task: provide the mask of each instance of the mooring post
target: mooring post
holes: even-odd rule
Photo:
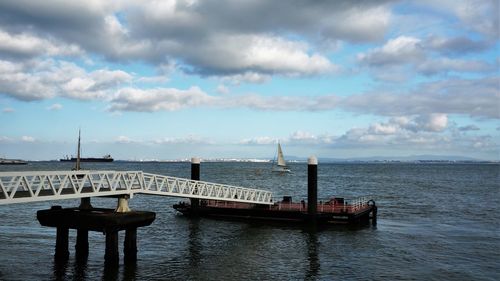
[[[317,171],[318,161],[315,156],[308,157],[308,213],[310,222],[315,223],[317,214]]]
[[[110,264],[118,264],[119,262],[118,241],[118,231],[116,230],[106,230],[105,235],[106,239],[105,250],[105,263]]]
[[[137,260],[137,228],[129,228],[125,230],[124,249],[124,260],[129,262],[133,261],[132,262]]]
[[[194,158],[191,158],[191,179],[194,180],[199,181],[200,179],[200,162],[201,162],[200,158],[196,157],[192,157]],[[197,198],[192,198],[190,199],[191,205],[191,207],[194,212],[196,212],[196,210],[199,206],[199,199]]]
[[[57,227],[56,237],[55,258],[58,260],[66,260],[69,258],[68,241],[69,232],[69,228],[65,227]]]
[[[372,225],[375,226],[377,225],[377,206],[374,204],[372,208]]]

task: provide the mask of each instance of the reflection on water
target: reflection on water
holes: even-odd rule
[[[200,235],[200,225],[199,227],[200,222],[200,218],[190,218],[188,225],[188,233],[189,231],[188,242],[189,264],[191,268],[197,268],[200,262],[201,256],[201,252],[202,246],[199,235]]]
[[[75,259],[74,265],[74,269],[75,279],[78,280],[86,280],[86,275],[88,258],[85,256],[77,256]]]
[[[63,260],[59,259],[54,259],[53,266],[53,274],[54,280],[66,280],[66,275],[68,267],[68,261]]]
[[[320,264],[319,257],[318,253],[319,245],[318,239],[316,231],[309,231],[306,237],[303,237],[306,239],[307,245],[307,259],[309,263],[309,266],[306,273],[305,279],[308,280],[315,280],[318,275],[318,273],[320,269]]]

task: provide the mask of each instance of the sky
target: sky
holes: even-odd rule
[[[422,0],[418,1],[339,1],[190,0],[58,1],[0,0],[0,158],[19,158],[27,160],[52,160],[75,154],[79,128],[81,132],[83,156],[92,157],[110,154],[117,160],[168,160],[194,158],[273,158],[276,154],[276,142],[281,142],[285,156],[331,158],[382,157],[400,157],[414,155],[459,156],[485,160],[500,160],[499,1]]]

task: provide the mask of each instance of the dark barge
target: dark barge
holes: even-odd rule
[[[307,202],[303,200],[297,203],[293,202],[291,196],[284,196],[282,201],[267,205],[238,202],[233,202],[205,199],[191,198],[190,203],[182,202],[173,205],[173,208],[184,215],[191,216],[209,217],[230,219],[245,220],[273,221],[298,224],[302,223],[311,223],[320,225],[343,224],[368,224],[371,218],[372,224],[376,226],[377,214],[377,207],[374,200],[363,197],[353,200],[348,201],[343,198],[332,198],[326,202],[318,201],[317,196],[317,158],[313,156],[308,159],[308,179],[307,183],[308,197]],[[193,158],[191,166],[191,179],[196,180],[200,180],[200,162],[199,158]]]
[[[183,202],[173,205],[174,209],[187,216],[195,216],[219,218],[245,220],[278,221],[293,223],[306,223],[311,220],[311,216],[308,212],[308,204],[303,201],[299,202],[292,202],[291,197],[285,196],[282,201],[269,205],[263,205],[244,203],[213,200],[200,200],[199,206],[193,206],[189,203]],[[349,202],[341,198],[333,198],[326,202],[318,202],[317,209],[314,219],[318,225],[339,224],[367,224],[371,218],[373,224],[376,224],[377,207],[374,201],[361,198]]]

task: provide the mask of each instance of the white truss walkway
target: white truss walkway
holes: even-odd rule
[[[81,171],[40,171],[18,172],[0,172],[0,205],[7,204],[81,198],[88,197],[126,195],[132,196],[137,193],[190,198],[209,199],[260,204],[272,204],[272,193],[268,191],[193,180],[146,173],[139,171]]]

